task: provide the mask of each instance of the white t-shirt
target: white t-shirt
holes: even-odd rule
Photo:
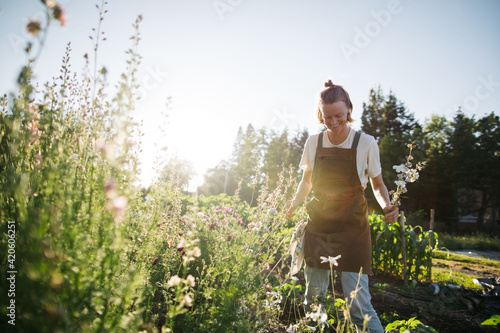
[[[359,178],[362,185],[365,189],[368,182],[368,177],[373,178],[377,176],[381,173],[380,155],[378,145],[373,136],[362,133],[361,134],[357,149],[357,169]],[[307,139],[300,164],[300,168],[306,171],[312,171],[314,167],[314,163],[319,134],[320,133],[312,135]],[[332,147],[343,148],[351,148],[355,135],[355,131],[351,128],[345,141],[339,145],[333,145],[328,138],[328,135],[323,135],[323,147],[328,148]]]

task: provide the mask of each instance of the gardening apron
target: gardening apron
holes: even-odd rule
[[[320,257],[333,257],[341,255],[337,266],[332,266],[335,270],[359,273],[361,267],[363,273],[371,275],[371,238],[367,210],[367,204],[357,170],[356,154],[360,133],[356,132],[351,148],[323,148],[323,131],[319,136],[312,177],[312,186],[315,196],[307,205],[308,220],[305,237],[304,246],[306,264],[311,267],[329,270],[331,265],[327,262],[322,264]]]

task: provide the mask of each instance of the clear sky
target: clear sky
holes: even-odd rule
[[[193,161],[199,174],[191,188],[201,184],[204,171],[230,156],[238,127],[251,123],[257,128],[265,126],[278,130],[288,127],[292,131],[306,127],[311,133],[320,130],[314,119],[316,96],[328,78],[345,87],[354,103],[354,127],[359,129],[363,102],[367,101],[370,89],[380,85],[386,94],[391,89],[421,123],[433,114],[444,115],[451,118],[460,105],[466,114],[480,117],[493,111],[498,115],[500,99],[500,2],[495,0],[449,0],[437,1],[385,0],[381,1],[299,0],[173,0],[155,1],[110,0],[102,27],[108,40],[101,45],[98,63],[107,67],[109,81],[114,82],[125,67],[126,51],[131,45],[129,38],[133,33],[132,25],[137,15],[142,14],[140,53],[143,57],[139,77],[143,99],[137,103],[136,117],[144,122],[142,179],[147,184],[153,176],[152,164],[161,154],[155,146],[166,146],[168,155],[177,153],[180,158]],[[62,0],[67,17],[67,27],[53,25],[35,71],[39,81],[45,82],[58,73],[66,45],[70,40],[72,44],[72,69],[77,72],[83,69],[83,54],[92,53],[91,34],[98,21],[97,0]],[[29,19],[42,17],[42,5],[39,0],[0,1],[0,93],[15,91],[15,79],[26,59],[23,49],[28,36],[24,28]],[[171,109],[167,111],[165,105],[168,97],[172,98]],[[166,111],[169,116],[166,124],[161,115]]]

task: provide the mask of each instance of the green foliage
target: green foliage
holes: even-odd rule
[[[463,236],[455,235],[445,233],[441,235],[440,242],[440,246],[441,246],[449,250],[460,250],[464,249],[477,250],[487,250],[500,251],[500,242],[498,238],[492,235],[487,234],[483,233],[477,233]]]
[[[198,193],[205,195],[216,195],[221,193],[232,194],[236,191],[241,198],[253,206],[256,204],[256,198],[260,195],[259,188],[265,183],[271,190],[275,189],[279,181],[279,176],[283,169],[289,168],[296,182],[300,181],[302,173],[298,166],[308,134],[306,130],[297,132],[295,137],[290,138],[287,128],[280,133],[270,129],[262,128],[257,132],[250,123],[245,132],[240,127],[236,138],[231,161],[222,161],[215,167],[208,170],[204,177],[204,184],[198,188]]]
[[[429,326],[425,325],[414,317],[408,320],[402,320],[396,321],[388,325],[384,328],[389,332],[393,332],[398,330],[403,333],[408,330],[412,332],[432,333],[437,331],[433,328]]]
[[[402,276],[403,268],[403,262],[402,258],[403,248],[401,226],[399,222],[390,225],[385,223],[379,215],[371,214],[369,218],[371,228],[372,244],[372,264],[375,271],[391,275],[397,275]],[[432,252],[436,248],[438,241],[438,237],[437,233],[430,231],[425,231],[419,226],[405,226],[407,267],[408,278],[414,280],[418,281],[423,279],[430,280],[432,275]]]
[[[481,323],[481,325],[485,326],[489,326],[497,328],[500,328],[500,315],[495,315]]]
[[[363,132],[372,135],[378,141],[382,138],[392,136],[400,139],[412,132],[418,126],[413,114],[409,113],[403,103],[399,101],[391,90],[388,96],[384,96],[382,90],[379,86],[377,90],[371,89],[368,103],[363,103],[362,126]]]
[[[139,327],[142,321],[136,303],[140,298],[139,286],[144,277],[144,268],[141,262],[132,266],[127,253],[133,244],[127,234],[131,223],[130,215],[138,203],[138,192],[133,183],[137,174],[136,151],[125,139],[136,135],[135,124],[126,116],[131,107],[121,98],[122,94],[133,94],[133,82],[128,79],[137,65],[137,59],[132,59],[121,83],[121,91],[111,104],[102,93],[103,85],[96,88],[99,92],[94,99],[90,95],[92,83],[89,78],[80,79],[71,72],[69,62],[71,49],[68,45],[59,78],[35,94],[31,81],[31,70],[22,70],[18,94],[2,100],[0,118],[0,228],[7,231],[7,221],[13,221],[16,227],[16,254],[12,270],[17,270],[15,302],[18,306],[16,328],[18,332],[81,331],[102,331],[119,332]],[[7,242],[3,237],[0,246],[5,254]],[[8,286],[2,281],[2,293]],[[1,257],[3,268],[7,258]],[[2,305],[2,316],[7,308]]]

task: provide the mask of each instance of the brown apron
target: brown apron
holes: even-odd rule
[[[340,148],[326,148],[322,147],[324,131],[319,136],[312,177],[312,187],[315,197],[308,203],[306,207],[309,218],[307,224],[304,244],[305,258],[307,266],[330,270],[330,263],[322,263],[320,257],[333,257],[341,255],[337,266],[333,266],[333,270],[352,272],[359,272],[362,266],[363,273],[371,275],[371,238],[367,210],[367,204],[357,170],[356,154],[360,133],[356,131],[354,140],[350,149]]]

